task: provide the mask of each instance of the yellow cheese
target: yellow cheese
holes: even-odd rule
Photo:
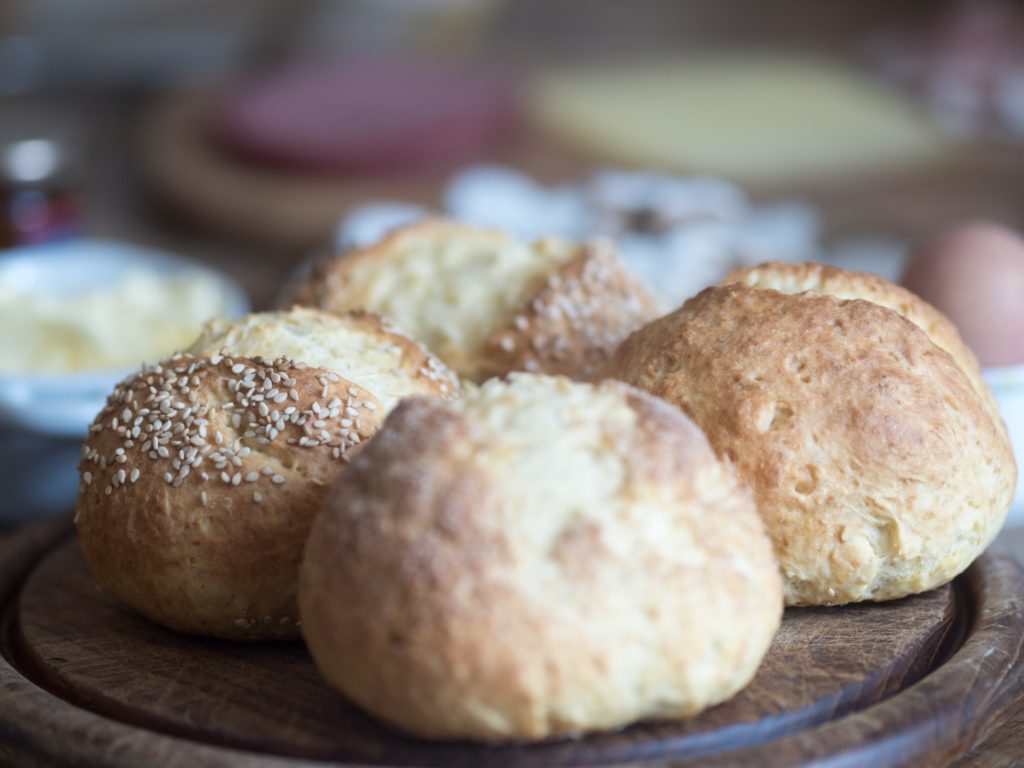
[[[769,55],[735,55],[680,61],[604,67],[546,75],[534,84],[529,102],[534,119],[554,136],[611,161],[651,168],[719,174],[741,181],[769,183],[918,164],[936,157],[945,144],[930,121],[905,99],[858,73],[812,59]]]

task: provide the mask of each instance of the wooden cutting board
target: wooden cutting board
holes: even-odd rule
[[[146,191],[169,213],[204,230],[235,241],[279,249],[303,251],[328,244],[343,215],[355,205],[381,200],[414,203],[430,209],[440,209],[443,186],[457,168],[449,168],[403,175],[346,178],[298,173],[262,165],[230,155],[211,138],[210,126],[221,105],[223,89],[212,87],[171,92],[156,101],[141,122],[138,144],[140,170]],[[576,154],[555,146],[525,127],[499,149],[478,161],[513,166],[544,183],[577,178],[591,169]]]
[[[301,643],[236,644],[181,636],[150,623],[100,593],[86,567],[67,518],[32,527],[0,546],[0,608],[3,618],[0,670],[0,764],[102,766],[248,766],[270,768],[352,765],[551,766],[630,764],[655,766],[944,765],[994,728],[1019,693],[1024,672],[1024,580],[1019,566],[1006,552],[994,547],[951,586],[888,604],[789,610],[766,660],[752,684],[732,700],[686,722],[644,724],[615,732],[531,746],[489,746],[425,742],[397,733],[358,711],[322,682]]]

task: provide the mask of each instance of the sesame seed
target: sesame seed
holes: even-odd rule
[[[231,484],[235,486],[239,485],[241,483],[242,477],[241,473],[235,473],[231,479]]]
[[[258,492],[254,492],[252,497],[254,502],[259,504],[262,500],[262,495]]]
[[[246,474],[245,479],[248,482],[256,482],[259,478],[259,472],[251,471]]]
[[[169,472],[165,472],[163,475],[163,480],[164,478],[165,482],[169,484],[173,482],[173,475]]]
[[[275,484],[282,484],[285,482],[285,478],[279,474],[275,474],[271,477],[271,481]]]
[[[104,490],[105,495],[110,496],[112,493],[112,489],[111,485],[107,485],[105,488],[105,492]]]
[[[140,476],[140,471],[138,468],[134,468],[131,472],[129,478],[131,483],[136,483]]]
[[[235,374],[239,374],[243,372],[245,368],[244,364],[238,363],[231,366],[231,372]]]
[[[200,495],[201,502],[204,507],[208,505],[208,496],[207,491],[203,490]]]

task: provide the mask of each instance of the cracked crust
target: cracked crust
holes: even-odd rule
[[[505,327],[491,334],[483,345],[481,366],[483,378],[519,371],[564,375],[579,380],[589,380],[631,332],[661,314],[661,306],[656,298],[633,276],[624,269],[610,243],[598,242],[578,247],[575,256],[550,274]]]
[[[609,243],[597,243],[578,246],[550,239],[527,245],[499,232],[435,218],[399,228],[374,245],[323,260],[283,298],[286,304],[295,303],[337,311],[362,307],[387,315],[426,345],[461,376],[476,382],[517,370],[559,374],[586,380],[611,354],[628,333],[662,313],[658,300],[621,262]]]
[[[230,348],[283,344],[281,333],[295,326],[324,342],[347,333],[401,362],[387,376],[405,381],[413,393],[441,396],[441,382],[425,374],[427,356],[415,342],[382,329],[379,319],[361,314],[345,318],[309,311],[248,316],[236,323],[212,322],[195,346],[196,352],[179,354],[146,368],[119,384],[94,422],[83,447],[76,524],[84,554],[99,584],[110,594],[155,621],[178,631],[241,640],[297,637],[296,580],[302,548],[313,517],[321,509],[328,486],[352,455],[380,426],[392,400],[330,370],[282,356],[272,360],[230,352]],[[229,349],[197,354],[208,343]]]
[[[600,374],[636,385],[681,407],[705,430],[718,455],[731,459],[753,490],[786,576],[786,598],[789,605],[839,604],[863,600],[888,600],[937,587],[960,573],[985,549],[1000,529],[1012,496],[1016,471],[1005,428],[976,391],[977,381],[918,326],[884,306],[862,300],[843,300],[813,291],[794,295],[737,283],[707,289],[671,314],[634,333]]]
[[[640,719],[686,717],[733,695],[751,679],[781,619],[781,581],[771,547],[748,491],[739,485],[731,468],[716,459],[702,432],[675,407],[613,381],[597,387],[554,377],[513,374],[508,381],[492,380],[459,401],[409,400],[394,411],[376,437],[337,482],[309,540],[301,574],[300,601],[306,642],[326,679],[367,711],[419,736],[490,741],[535,740],[621,726]]]

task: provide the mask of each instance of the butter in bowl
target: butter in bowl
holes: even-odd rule
[[[238,284],[218,271],[177,255],[112,241],[80,239],[14,249],[0,253],[0,457],[21,488],[10,501],[16,508],[2,515],[5,520],[25,517],[29,511],[73,497],[74,485],[64,494],[58,478],[66,474],[73,481],[73,460],[67,456],[53,464],[64,439],[79,441],[115,383],[144,362],[152,362],[189,343],[210,316],[239,316],[249,310],[248,298]],[[50,479],[32,477],[32,466],[19,471],[11,464],[32,453],[48,456]],[[44,496],[41,484],[49,488]]]

